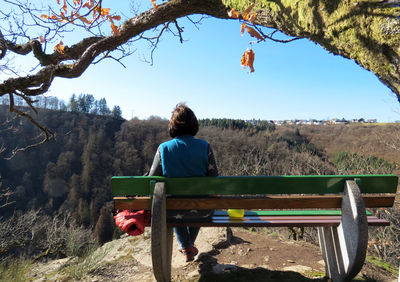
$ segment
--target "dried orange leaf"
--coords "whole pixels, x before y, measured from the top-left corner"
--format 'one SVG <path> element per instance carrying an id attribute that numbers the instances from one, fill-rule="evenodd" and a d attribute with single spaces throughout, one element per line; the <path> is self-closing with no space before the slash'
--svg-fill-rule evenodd
<path id="1" fill-rule="evenodd" d="M 250 72 L 254 72 L 254 68 L 253 66 L 255 55 L 255 53 L 251 50 L 253 49 L 248 49 L 250 50 L 246 50 L 242 56 L 241 61 L 241 65 L 245 68 L 249 67 L 250 68 Z"/>
<path id="2" fill-rule="evenodd" d="M 102 16 L 109 15 L 110 9 L 111 8 L 102 8 L 100 14 Z"/>
<path id="3" fill-rule="evenodd" d="M 60 12 L 61 19 L 58 19 L 58 21 L 65 23 L 69 22 L 68 18 L 66 17 L 63 11 Z"/>
<path id="4" fill-rule="evenodd" d="M 250 13 L 253 8 L 255 4 L 253 3 L 243 12 L 242 16 L 244 20 L 248 20 L 250 15 Z"/>
<path id="5" fill-rule="evenodd" d="M 120 32 L 118 27 L 115 25 L 113 21 L 111 21 L 111 27 L 113 31 L 114 35 L 119 35 Z"/>
<path id="6" fill-rule="evenodd" d="M 94 8 L 93 11 L 93 18 L 96 17 L 97 14 L 101 14 L 101 8 L 98 6 Z"/>
<path id="7" fill-rule="evenodd" d="M 253 23 L 255 19 L 257 14 L 255 13 L 257 12 L 253 12 L 250 16 L 248 20 L 250 23 Z"/>
<path id="8" fill-rule="evenodd" d="M 60 4 L 60 0 L 57 0 L 57 4 Z"/>
<path id="9" fill-rule="evenodd" d="M 50 17 L 50 16 L 43 14 L 40 16 L 42 19 L 49 19 Z"/>
<path id="10" fill-rule="evenodd" d="M 40 43 L 45 43 L 45 40 L 43 36 L 39 36 Z"/>
<path id="11" fill-rule="evenodd" d="M 241 26 L 241 35 L 243 36 L 246 26 L 246 23 L 243 22 Z"/>
<path id="12" fill-rule="evenodd" d="M 241 61 L 241 65 L 245 68 L 246 68 L 248 64 L 247 61 L 247 51 L 245 51 L 242 56 Z"/>
<path id="13" fill-rule="evenodd" d="M 258 40 L 265 41 L 265 40 L 256 30 L 251 27 L 247 26 L 246 29 L 247 27 L 247 32 L 253 37 L 257 38 Z"/>
<path id="14" fill-rule="evenodd" d="M 114 20 L 120 21 L 121 20 L 121 16 L 118 15 L 110 17 Z"/>
<path id="15" fill-rule="evenodd" d="M 254 53 L 251 48 L 248 52 L 248 65 L 250 69 L 250 72 L 254 72 L 254 68 L 253 66 L 255 57 L 255 53 Z"/>
<path id="16" fill-rule="evenodd" d="M 158 5 L 154 2 L 157 2 L 155 0 L 151 0 L 152 3 L 155 9 L 158 9 Z"/>
<path id="17" fill-rule="evenodd" d="M 85 7 L 89 9 L 90 9 L 94 7 L 94 0 L 87 0 L 83 6 L 81 7 Z"/>
<path id="18" fill-rule="evenodd" d="M 66 0 L 64 0 L 63 7 L 62 8 L 65 12 L 66 14 L 67 10 L 67 5 Z"/>
<path id="19" fill-rule="evenodd" d="M 54 48 L 54 50 L 61 54 L 65 54 L 65 46 L 64 46 L 62 41 L 60 41 Z"/>
<path id="20" fill-rule="evenodd" d="M 77 17 L 80 18 L 78 19 L 87 24 L 91 24 L 91 22 L 85 17 L 81 16 Z"/>
<path id="21" fill-rule="evenodd" d="M 231 10 L 227 12 L 229 17 L 231 18 L 238 19 L 239 17 L 239 13 L 237 12 L 232 8 Z"/>

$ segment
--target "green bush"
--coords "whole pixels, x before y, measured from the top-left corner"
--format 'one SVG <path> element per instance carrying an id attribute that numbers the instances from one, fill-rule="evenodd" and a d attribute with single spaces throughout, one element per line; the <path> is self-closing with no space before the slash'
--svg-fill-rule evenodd
<path id="1" fill-rule="evenodd" d="M 381 158 L 374 156 L 365 156 L 354 153 L 343 152 L 339 152 L 334 156 L 333 162 L 337 169 L 340 174 L 388 174 L 392 173 L 397 167 L 397 163 L 390 163 Z"/>
<path id="2" fill-rule="evenodd" d="M 0 281 L 7 281 L 20 282 L 27 281 L 26 274 L 27 276 L 27 272 L 31 266 L 31 263 L 28 261 L 16 260 L 12 259 L 8 259 L 1 262 L 0 263 Z"/>

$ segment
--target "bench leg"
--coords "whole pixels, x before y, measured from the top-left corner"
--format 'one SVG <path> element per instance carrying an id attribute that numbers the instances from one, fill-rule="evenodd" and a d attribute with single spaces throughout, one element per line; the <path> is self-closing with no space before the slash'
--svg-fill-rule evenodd
<path id="1" fill-rule="evenodd" d="M 342 201 L 342 216 L 340 225 L 336 227 L 318 227 L 319 242 L 326 267 L 326 274 L 334 281 L 348 281 L 355 277 L 361 269 L 364 263 L 366 255 L 368 239 L 368 226 L 366 214 L 365 205 L 358 186 L 354 181 L 346 181 L 344 195 Z"/>
<path id="2" fill-rule="evenodd" d="M 172 247 L 173 232 L 172 228 L 167 227 L 166 216 L 166 210 L 165 183 L 156 183 L 154 192 L 152 208 L 151 233 L 151 247 L 153 271 L 156 280 L 160 282 L 166 282 L 171 281 L 171 269 Z"/>

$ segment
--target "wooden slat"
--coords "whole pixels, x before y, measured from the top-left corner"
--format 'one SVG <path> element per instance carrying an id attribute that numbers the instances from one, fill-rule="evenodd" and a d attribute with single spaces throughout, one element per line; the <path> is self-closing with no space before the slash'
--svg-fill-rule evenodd
<path id="1" fill-rule="evenodd" d="M 362 193 L 395 193 L 397 188 L 398 178 L 396 175 L 313 175 L 309 176 L 231 176 L 209 177 L 179 178 L 150 177 L 140 176 L 130 176 L 112 177 L 111 182 L 112 196 L 145 195 L 149 195 L 150 185 L 150 181 L 166 182 L 167 186 L 167 194 L 180 195 L 208 195 L 219 194 L 223 195 L 232 194 L 321 194 L 330 193 L 334 194 L 343 192 L 345 181 L 356 179 Z"/>
<path id="2" fill-rule="evenodd" d="M 319 195 L 285 196 L 272 195 L 264 198 L 230 198 L 220 197 L 198 198 L 167 198 L 167 209 L 185 210 L 198 209 L 227 209 L 232 208 L 255 209 L 293 209 L 334 208 L 341 208 L 341 200 L 342 196 L 338 195 Z M 138 210 L 141 209 L 150 210 L 150 197 L 137 197 L 133 198 L 123 197 L 114 197 L 114 208 L 119 210 L 128 209 Z M 363 195 L 364 200 L 367 208 L 380 207 L 389 207 L 393 205 L 395 195 Z"/>
<path id="3" fill-rule="evenodd" d="M 310 208 L 337 208 L 341 206 L 341 201 L 342 197 L 338 195 L 334 195 L 330 196 L 303 196 L 299 197 L 287 196 L 269 196 L 265 198 L 257 198 L 253 199 L 249 198 L 211 198 L 197 199 L 194 201 L 183 201 L 180 199 L 169 199 L 167 206 L 168 209 L 186 209 L 190 210 L 193 209 L 227 209 L 232 208 L 255 209 L 280 209 L 284 208 L 287 209 Z"/>
<path id="4" fill-rule="evenodd" d="M 396 195 L 395 193 L 393 194 L 379 195 L 366 194 L 362 195 L 365 203 L 365 206 L 368 208 L 387 207 L 392 207 L 394 203 Z"/>
<path id="5" fill-rule="evenodd" d="M 114 209 L 117 210 L 151 210 L 151 204 L 150 197 L 115 197 L 113 198 L 114 202 Z"/>
<path id="6" fill-rule="evenodd" d="M 244 216 L 317 216 L 333 216 L 335 215 L 340 216 L 343 212 L 339 209 L 331 209 L 327 210 L 317 209 L 311 210 L 245 210 Z M 214 210 L 214 216 L 228 216 L 227 210 Z M 372 216 L 371 212 L 367 210 L 366 213 L 367 216 Z"/>
<path id="7" fill-rule="evenodd" d="M 302 227 L 325 226 L 338 226 L 340 223 L 340 217 L 336 216 L 324 216 L 320 217 L 310 216 L 306 217 L 300 216 L 277 217 L 273 216 L 271 217 L 245 217 L 243 220 L 239 219 L 232 219 L 228 217 L 213 217 L 213 220 L 209 222 L 193 223 L 168 223 L 169 226 L 187 226 L 210 227 Z M 376 218 L 375 216 L 367 216 L 368 226 L 389 226 L 390 222 L 386 220 Z"/>

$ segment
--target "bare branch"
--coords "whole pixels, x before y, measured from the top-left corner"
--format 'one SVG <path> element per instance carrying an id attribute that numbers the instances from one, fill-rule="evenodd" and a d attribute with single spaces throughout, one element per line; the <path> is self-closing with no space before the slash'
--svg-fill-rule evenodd
<path id="1" fill-rule="evenodd" d="M 10 159 L 15 156 L 18 152 L 22 152 L 41 145 L 49 141 L 50 140 L 55 138 L 55 134 L 53 133 L 48 129 L 43 126 L 39 123 L 30 115 L 26 112 L 21 111 L 16 108 L 14 103 L 14 99 L 13 95 L 9 94 L 10 100 L 10 112 L 14 112 L 18 115 L 26 118 L 33 124 L 41 131 L 41 134 L 37 136 L 40 137 L 44 136 L 41 141 L 21 148 L 15 148 L 8 157 L 4 158 L 9 160 Z M 22 95 L 17 95 L 20 96 Z"/>
<path id="2" fill-rule="evenodd" d="M 0 190 L 0 210 L 15 203 L 15 201 L 9 201 L 10 196 L 14 195 L 13 194 L 13 192 L 8 188 Z M 0 183 L 0 189 L 1 187 L 1 181 Z"/>
<path id="3" fill-rule="evenodd" d="M 196 29 L 200 30 L 199 25 L 201 25 L 201 22 L 206 18 L 207 18 L 206 16 L 202 15 L 199 19 L 195 21 L 196 20 L 192 20 L 192 18 L 188 16 L 186 17 L 196 28 Z"/>
<path id="4" fill-rule="evenodd" d="M 162 35 L 165 31 L 169 29 L 169 24 L 171 23 L 166 23 L 161 30 L 157 36 L 149 38 L 147 37 L 141 36 L 141 38 L 147 40 L 150 44 L 152 46 L 150 54 L 150 62 L 147 62 L 151 65 L 153 65 L 153 57 L 154 53 L 157 48 L 160 41 Z"/>
<path id="5" fill-rule="evenodd" d="M 101 62 L 102 60 L 107 59 L 111 59 L 119 63 L 122 67 L 126 68 L 126 67 L 122 62 L 123 59 L 133 54 L 136 50 L 131 51 L 127 51 L 121 48 L 119 50 L 123 53 L 119 56 L 118 57 L 111 55 L 111 51 L 107 51 L 103 56 L 96 61 L 95 61 L 91 64 L 96 64 Z"/>
<path id="6" fill-rule="evenodd" d="M 180 40 L 180 43 L 183 43 L 183 38 L 182 36 L 183 28 L 179 26 L 177 20 L 174 20 L 175 26 L 178 32 Z"/>
<path id="7" fill-rule="evenodd" d="M 273 37 L 273 35 L 277 33 L 280 30 L 275 30 L 271 32 L 271 33 L 267 35 L 263 33 L 262 29 L 258 26 L 257 25 L 253 25 L 254 28 L 266 39 L 272 40 L 272 41 L 280 43 L 289 43 L 296 40 L 303 39 L 300 37 L 296 37 L 286 40 L 280 40 Z"/>

